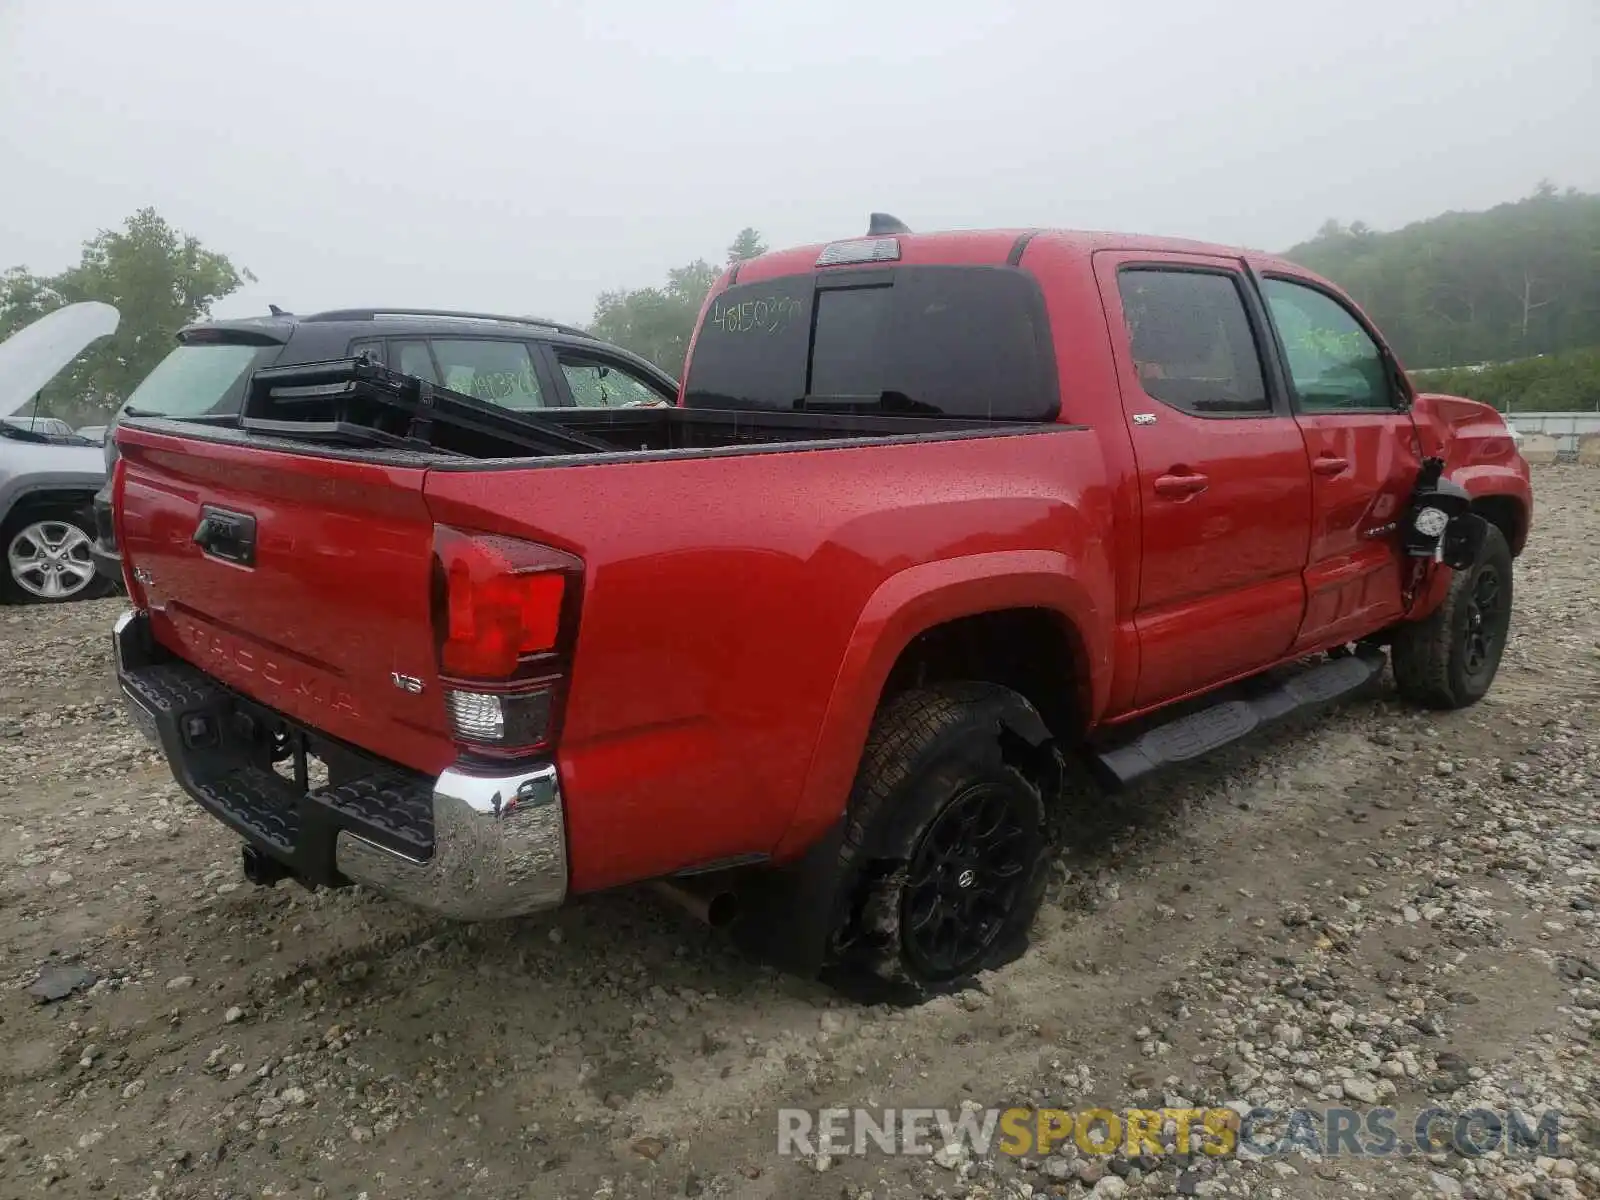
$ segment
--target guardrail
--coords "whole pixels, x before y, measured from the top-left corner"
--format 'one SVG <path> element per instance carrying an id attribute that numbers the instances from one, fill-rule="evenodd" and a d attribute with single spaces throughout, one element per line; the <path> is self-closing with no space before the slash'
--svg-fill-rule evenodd
<path id="1" fill-rule="evenodd" d="M 1516 429 L 1521 438 L 1522 452 L 1530 463 L 1537 461 L 1573 461 L 1600 464 L 1600 413 L 1568 412 L 1511 412 L 1504 414 L 1506 421 Z"/>

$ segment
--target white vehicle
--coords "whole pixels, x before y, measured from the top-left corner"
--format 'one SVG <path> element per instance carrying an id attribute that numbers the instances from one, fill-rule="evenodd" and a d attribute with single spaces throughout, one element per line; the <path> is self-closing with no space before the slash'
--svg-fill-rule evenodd
<path id="1" fill-rule="evenodd" d="M 115 331 L 120 318 L 114 306 L 96 303 L 70 305 L 29 324 L 0 345 L 0 570 L 0 602 L 55 603 L 107 594 L 115 584 L 97 575 L 91 552 L 95 531 L 92 498 L 105 479 L 104 451 L 92 440 L 76 435 L 64 421 L 32 415 L 29 406 L 40 391 L 95 341 Z"/>

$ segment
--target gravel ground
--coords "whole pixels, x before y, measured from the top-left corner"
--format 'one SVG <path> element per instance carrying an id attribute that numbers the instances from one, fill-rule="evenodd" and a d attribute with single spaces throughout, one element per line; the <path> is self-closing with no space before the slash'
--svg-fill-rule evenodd
<path id="1" fill-rule="evenodd" d="M 1600 1196 L 1600 774 L 1592 722 L 1600 705 L 1596 473 L 1558 466 L 1536 472 L 1536 534 L 1519 568 L 1515 633 L 1494 692 L 1473 711 L 1419 714 L 1384 694 L 1087 811 L 1027 955 L 970 992 L 906 1011 L 851 1006 L 822 989 L 743 962 L 687 918 L 636 892 L 587 898 L 545 918 L 467 928 L 440 923 L 359 891 L 256 890 L 239 878 L 236 843 L 179 793 L 112 701 L 107 634 L 120 602 L 0 611 L 0 1123 L 0 1195 L 135 1197 L 640 1197 L 1401 1196 Z M 1275 1108 L 1392 1105 L 1402 1132 L 1420 1108 L 1564 1111 L 1557 1152 L 1362 1158 L 1301 1152 L 1282 1157 L 1098 1159 L 1072 1150 L 1030 1160 L 992 1152 L 780 1158 L 775 1150 L 778 1106 L 1180 1106 L 1228 1102 Z M 51 1002 L 31 993 L 43 985 L 75 991 Z"/>

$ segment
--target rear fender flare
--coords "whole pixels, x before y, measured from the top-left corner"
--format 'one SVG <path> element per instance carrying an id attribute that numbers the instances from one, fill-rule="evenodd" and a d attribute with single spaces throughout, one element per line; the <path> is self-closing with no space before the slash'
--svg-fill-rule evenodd
<path id="1" fill-rule="evenodd" d="M 804 787 L 785 834 L 772 853 L 776 861 L 794 857 L 838 820 L 843 812 L 889 673 L 905 648 L 921 633 L 955 619 L 1016 608 L 1040 608 L 1057 613 L 1076 634 L 1088 677 L 1078 681 L 1085 718 L 1091 721 L 1105 708 L 1109 694 L 1111 658 L 1110 618 L 1111 582 L 1108 575 L 1098 593 L 1081 583 L 1073 558 L 1054 550 L 1013 550 L 958 557 L 914 565 L 884 580 L 866 602 L 849 639 L 812 753 Z M 1042 729 L 1016 730 L 1030 742 Z"/>

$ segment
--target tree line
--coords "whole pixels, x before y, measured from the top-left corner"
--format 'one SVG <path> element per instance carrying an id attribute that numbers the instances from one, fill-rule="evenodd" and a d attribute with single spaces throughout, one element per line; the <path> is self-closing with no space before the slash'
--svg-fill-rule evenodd
<path id="1" fill-rule="evenodd" d="M 1420 390 L 1469 397 L 1492 405 L 1503 412 L 1551 412 L 1600 411 L 1600 348 L 1590 347 L 1481 367 L 1474 366 L 1410 372 L 1414 383 Z"/>
<path id="2" fill-rule="evenodd" d="M 1384 332 L 1407 367 L 1416 370 L 1498 363 L 1600 345 L 1600 197 L 1544 182 L 1530 196 L 1483 211 L 1446 213 L 1391 232 L 1376 232 L 1358 220 L 1347 226 L 1331 219 L 1314 238 L 1289 249 L 1284 256 L 1327 277 L 1350 293 Z"/>
<path id="3" fill-rule="evenodd" d="M 1542 183 L 1530 196 L 1480 212 L 1446 213 L 1388 233 L 1331 219 L 1309 240 L 1287 250 L 1284 256 L 1324 275 L 1348 291 L 1379 325 L 1409 368 L 1432 387 L 1520 408 L 1600 408 L 1600 384 L 1594 364 L 1600 353 L 1600 196 Z M 114 230 L 103 230 L 85 243 L 78 263 L 55 275 L 37 275 L 20 266 L 0 274 L 0 339 L 56 307 L 80 300 L 103 300 L 118 306 L 123 320 L 115 336 L 93 346 L 46 394 L 44 410 L 71 419 L 90 420 L 115 409 L 172 346 L 174 334 L 255 276 L 144 207 Z M 721 264 L 698 259 L 669 271 L 661 284 L 600 294 L 588 329 L 596 336 L 634 351 L 675 375 L 681 374 L 698 309 L 724 266 L 766 252 L 760 232 L 746 227 L 730 242 Z M 1438 371 L 1485 363 L 1508 363 L 1490 371 Z"/>

